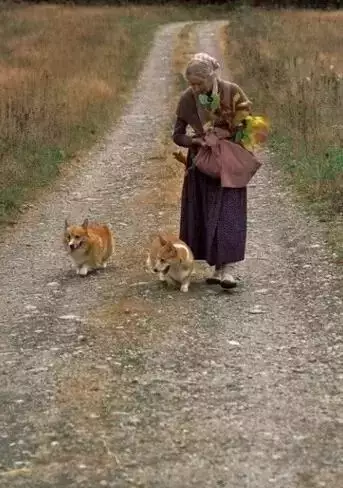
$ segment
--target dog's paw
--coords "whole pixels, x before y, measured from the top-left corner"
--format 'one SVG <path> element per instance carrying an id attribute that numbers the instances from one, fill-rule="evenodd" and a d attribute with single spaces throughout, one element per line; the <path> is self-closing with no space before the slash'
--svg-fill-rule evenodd
<path id="1" fill-rule="evenodd" d="M 87 266 L 82 266 L 79 270 L 78 274 L 81 276 L 85 276 L 87 275 L 89 270 Z"/>
<path id="2" fill-rule="evenodd" d="M 181 286 L 180 291 L 185 293 L 188 292 L 189 288 L 189 283 L 185 283 L 181 284 Z"/>
<path id="3" fill-rule="evenodd" d="M 164 282 L 168 281 L 167 280 L 165 274 L 161 272 L 160 274 L 159 272 L 158 278 L 159 276 L 159 281 Z"/>

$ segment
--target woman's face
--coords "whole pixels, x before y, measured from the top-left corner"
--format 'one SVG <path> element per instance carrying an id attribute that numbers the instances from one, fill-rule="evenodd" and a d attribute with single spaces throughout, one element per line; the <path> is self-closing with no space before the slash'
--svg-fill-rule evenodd
<path id="1" fill-rule="evenodd" d="M 211 77 L 206 79 L 195 76 L 189 75 L 187 78 L 187 80 L 194 93 L 197 95 L 206 93 L 212 90 L 213 84 Z"/>

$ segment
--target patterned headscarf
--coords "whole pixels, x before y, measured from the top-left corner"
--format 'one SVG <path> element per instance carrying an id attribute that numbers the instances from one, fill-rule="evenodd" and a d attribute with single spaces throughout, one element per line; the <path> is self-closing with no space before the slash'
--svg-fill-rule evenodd
<path id="1" fill-rule="evenodd" d="M 221 67 L 217 60 L 206 53 L 196 53 L 189 62 L 187 66 L 185 74 L 186 78 L 190 76 L 195 76 L 201 79 L 213 78 L 217 78 L 217 70 Z"/>

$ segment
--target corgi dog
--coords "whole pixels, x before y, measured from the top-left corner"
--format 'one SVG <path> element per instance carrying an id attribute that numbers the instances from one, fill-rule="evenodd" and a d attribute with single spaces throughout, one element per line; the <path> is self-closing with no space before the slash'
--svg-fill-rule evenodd
<path id="1" fill-rule="evenodd" d="M 108 260 L 113 253 L 114 239 L 111 229 L 109 225 L 95 224 L 90 224 L 87 218 L 81 225 L 70 225 L 65 219 L 64 242 L 66 249 L 76 268 L 76 273 L 82 276 L 86 276 L 90 270 L 101 268 L 105 268 Z"/>
<path id="2" fill-rule="evenodd" d="M 174 236 L 164 236 L 160 234 L 152 241 L 146 264 L 149 270 L 159 275 L 159 279 L 170 284 L 179 284 L 181 292 L 188 292 L 189 287 L 194 265 L 194 258 L 191 249 L 182 241 Z"/>

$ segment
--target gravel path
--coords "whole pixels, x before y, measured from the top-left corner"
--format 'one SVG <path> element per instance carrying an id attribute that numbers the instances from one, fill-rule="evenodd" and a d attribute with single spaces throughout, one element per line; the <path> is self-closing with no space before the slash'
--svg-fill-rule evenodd
<path id="1" fill-rule="evenodd" d="M 343 486 L 342 331 L 343 313 L 341 269 L 333 264 L 321 228 L 296 205 L 279 182 L 280 176 L 267 160 L 249 188 L 249 238 L 246 261 L 237 268 L 243 284 L 231 293 L 208 287 L 202 281 L 207 268 L 199 266 L 198 276 L 188 295 L 164 289 L 143 270 L 144 247 L 151 233 L 164 225 L 176 229 L 178 221 L 177 194 L 166 197 L 161 188 L 161 175 L 170 178 L 171 185 L 180 182 L 179 172 L 163 167 L 158 138 L 170 123 L 168 102 L 172 95 L 171 50 L 182 24 L 173 24 L 160 29 L 134 95 L 117 125 L 72 178 L 61 178 L 54 189 L 25 214 L 18 226 L 1 237 L 1 337 L 0 486 L 6 488 L 112 487 L 183 488 L 193 487 L 262 488 L 336 488 Z M 85 215 L 113 223 L 119 246 L 114 262 L 107 270 L 81 279 L 72 273 L 61 243 L 64 217 L 80 221 Z M 199 48 L 220 57 L 217 35 L 221 23 L 204 23 L 197 26 Z"/>

